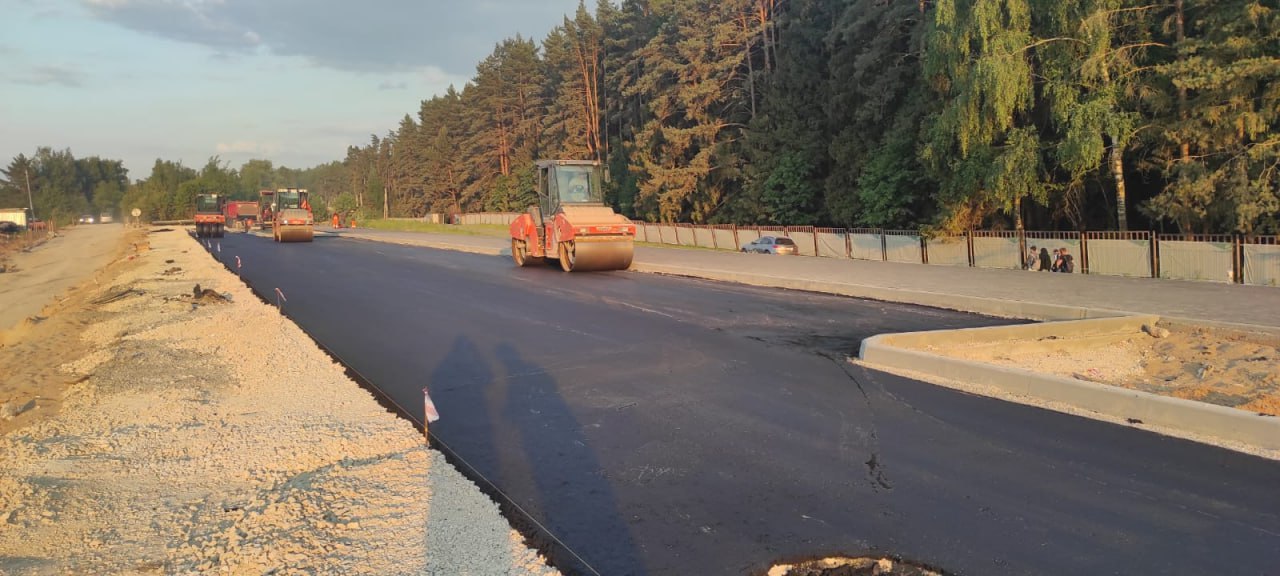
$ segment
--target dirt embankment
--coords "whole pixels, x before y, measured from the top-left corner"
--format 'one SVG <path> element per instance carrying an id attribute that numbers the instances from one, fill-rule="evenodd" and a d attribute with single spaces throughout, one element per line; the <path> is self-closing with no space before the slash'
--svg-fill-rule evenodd
<path id="1" fill-rule="evenodd" d="M 297 327 L 257 299 L 181 231 L 153 234 L 135 233 L 101 279 L 78 289 L 43 322 L 26 328 L 17 344 L 0 349 L 0 368 L 6 375 L 2 403 L 26 393 L 39 407 L 0 424 L 0 574 L 135 573 L 554 574 L 508 525 L 491 501 L 425 444 L 413 426 L 381 408 L 371 395 L 349 380 Z M 197 299 L 192 292 L 196 284 L 217 294 Z"/>
<path id="2" fill-rule="evenodd" d="M 1111 337 L 1048 339 L 1033 341 L 1008 341 L 929 349 L 928 351 L 958 358 L 1014 367 L 1236 408 L 1256 413 L 1280 416 L 1280 337 L 1205 328 L 1176 328 L 1172 330 L 1157 327 L 1152 330 L 1155 336 L 1146 333 Z"/>

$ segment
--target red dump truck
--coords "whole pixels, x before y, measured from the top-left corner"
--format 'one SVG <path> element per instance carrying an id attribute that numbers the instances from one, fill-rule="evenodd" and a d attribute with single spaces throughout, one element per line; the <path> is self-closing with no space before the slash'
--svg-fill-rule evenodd
<path id="1" fill-rule="evenodd" d="M 239 228 L 246 231 L 250 230 L 255 224 L 259 217 L 259 203 L 255 201 L 228 201 L 224 208 L 224 214 L 226 218 L 226 226 L 231 227 Z"/>

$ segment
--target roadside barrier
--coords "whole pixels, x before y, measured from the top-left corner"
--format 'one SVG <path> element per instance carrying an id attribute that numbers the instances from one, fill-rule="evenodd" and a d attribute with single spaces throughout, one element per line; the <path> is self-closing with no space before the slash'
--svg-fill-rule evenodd
<path id="1" fill-rule="evenodd" d="M 1038 251 L 1066 250 L 1075 260 L 1072 273 L 1219 282 L 1280 287 L 1280 236 L 1204 235 L 1159 234 L 1148 231 L 1121 232 L 1027 231 L 970 231 L 954 236 L 928 236 L 917 230 L 889 230 L 873 228 L 838 228 L 803 226 L 771 226 L 705 225 L 635 221 L 637 242 L 737 251 L 764 236 L 783 236 L 793 239 L 801 256 L 1014 270 L 1026 269 L 1031 248 L 1035 246 L 1037 254 L 1031 269 L 1039 269 Z M 451 217 L 462 224 L 510 224 L 520 213 L 471 213 Z"/>

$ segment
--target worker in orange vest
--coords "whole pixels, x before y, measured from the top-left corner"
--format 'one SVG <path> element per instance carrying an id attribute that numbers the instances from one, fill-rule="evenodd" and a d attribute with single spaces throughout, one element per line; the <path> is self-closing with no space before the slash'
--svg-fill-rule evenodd
<path id="1" fill-rule="evenodd" d="M 337 212 L 332 215 L 332 227 L 336 229 L 341 228 L 340 223 L 340 216 Z"/>

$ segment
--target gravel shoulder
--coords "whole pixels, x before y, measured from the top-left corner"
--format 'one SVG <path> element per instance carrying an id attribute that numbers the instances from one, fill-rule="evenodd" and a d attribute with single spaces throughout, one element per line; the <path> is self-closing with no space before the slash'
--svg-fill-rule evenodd
<path id="1" fill-rule="evenodd" d="M 0 352 L 0 371 L 7 385 L 0 392 L 0 518 L 0 574 L 342 573 L 347 574 L 555 574 L 507 523 L 493 503 L 425 443 L 413 425 L 384 410 L 372 396 L 349 379 L 300 329 L 262 302 L 181 230 L 150 234 L 131 230 L 116 247 L 109 266 L 50 310 L 48 320 L 29 326 Z M 198 299 L 192 293 L 196 284 L 214 292 Z"/>

